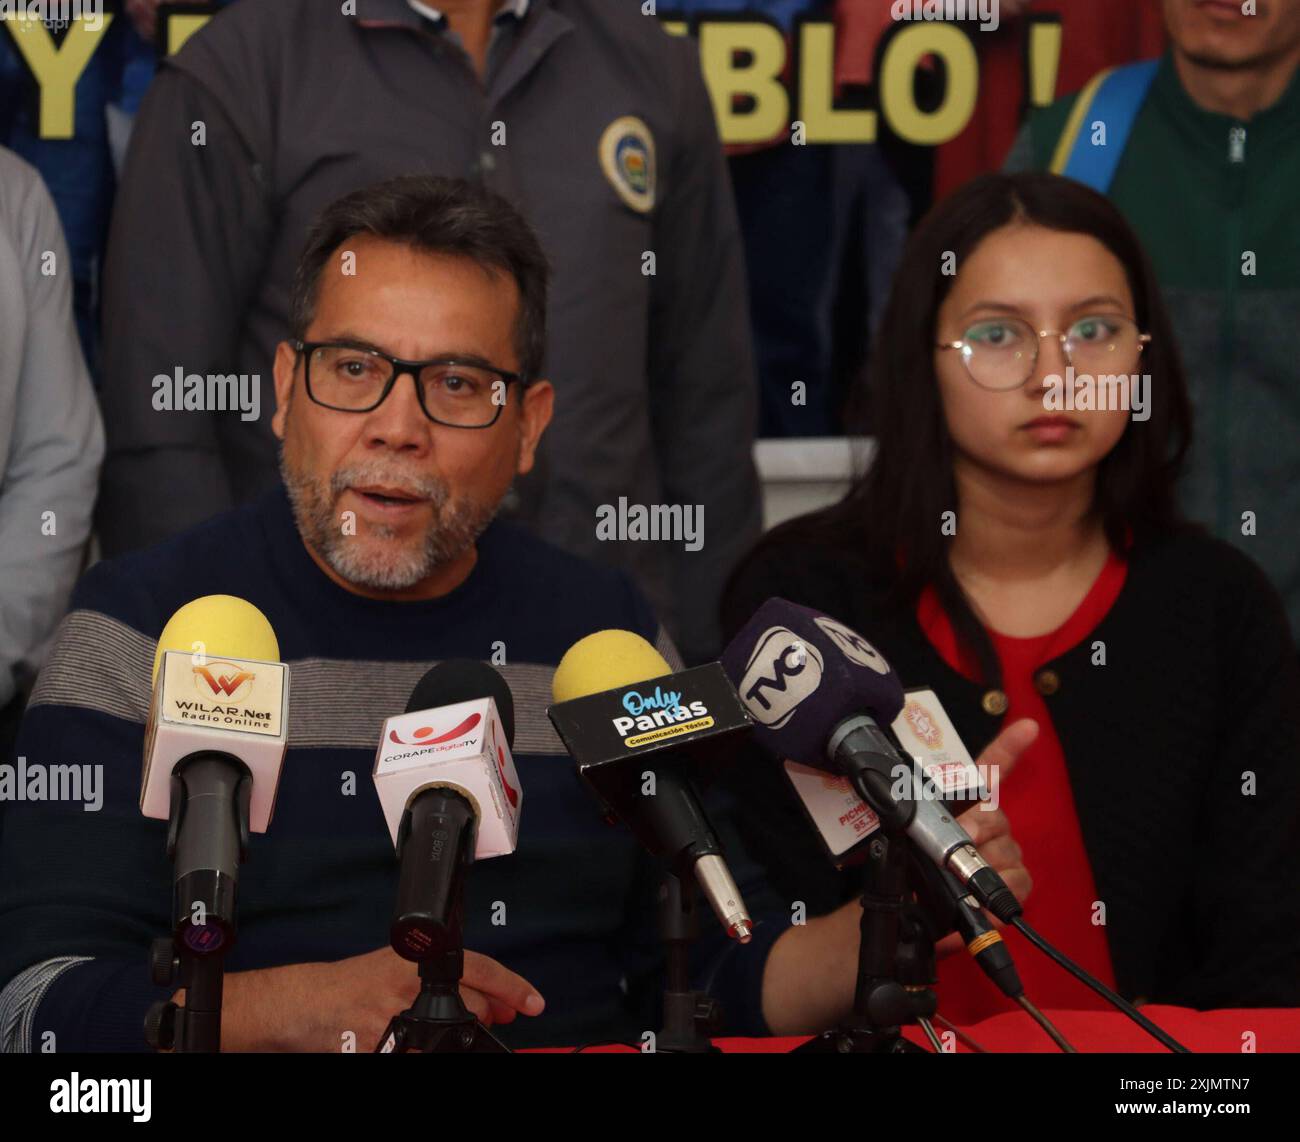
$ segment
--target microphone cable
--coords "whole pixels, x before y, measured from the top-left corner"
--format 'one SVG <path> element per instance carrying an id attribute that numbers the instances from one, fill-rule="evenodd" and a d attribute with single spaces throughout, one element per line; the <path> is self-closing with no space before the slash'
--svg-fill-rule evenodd
<path id="1" fill-rule="evenodd" d="M 987 921 L 975 900 L 946 869 L 937 870 L 938 876 L 929 873 L 933 866 L 918 857 L 916 862 L 924 871 L 924 880 L 933 895 L 950 903 L 957 928 L 972 955 L 1002 992 L 1022 1007 L 1065 1052 L 1077 1053 L 1040 1010 L 1024 997 L 1024 990 L 1001 936 Z M 1033 945 L 1120 1011 L 1173 1053 L 1191 1053 L 1188 1049 L 1139 1012 L 1135 1007 L 1051 945 L 1024 920 L 1022 909 L 1008 891 L 1007 896 L 1017 913 L 1010 918 L 1009 924 L 1024 935 Z"/>
<path id="2" fill-rule="evenodd" d="M 1027 998 L 1009 949 L 999 933 L 988 920 L 974 897 L 965 890 L 951 873 L 924 860 L 913 850 L 914 866 L 921 876 L 921 895 L 928 903 L 928 910 L 946 913 L 946 921 L 955 927 L 967 951 L 984 973 L 1004 995 L 1025 1010 L 1064 1053 L 1078 1053 L 1043 1013 Z"/>
<path id="3" fill-rule="evenodd" d="M 1011 921 L 1012 926 L 1019 931 L 1036 947 L 1072 975 L 1114 1006 L 1150 1035 L 1173 1053 L 1191 1053 L 1188 1049 L 1139 1012 L 1135 1007 L 1051 945 L 1048 941 L 1027 924 L 1021 915 Z"/>
<path id="4" fill-rule="evenodd" d="M 1014 999 L 1044 1030 L 1064 1053 L 1077 1053 L 1076 1049 L 1066 1040 L 1062 1034 L 1023 992 Z"/>
<path id="5" fill-rule="evenodd" d="M 923 1030 L 932 1046 L 935 1053 L 945 1053 L 930 1018 L 923 1016 L 918 1016 L 917 1021 Z"/>

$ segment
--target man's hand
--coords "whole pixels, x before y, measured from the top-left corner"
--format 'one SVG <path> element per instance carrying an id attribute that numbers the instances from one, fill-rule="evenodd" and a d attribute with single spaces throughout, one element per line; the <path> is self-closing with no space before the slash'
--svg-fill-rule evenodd
<path id="1" fill-rule="evenodd" d="M 418 967 L 386 947 L 335 962 L 299 964 L 227 975 L 223 1007 L 222 1050 L 340 1052 L 350 1032 L 355 1051 L 373 1051 L 392 1016 L 409 1007 L 419 990 Z M 489 957 L 466 950 L 460 991 L 465 1004 L 486 1025 L 512 1022 L 518 1012 L 535 1016 L 544 1009 L 544 1000 L 526 980 Z"/>

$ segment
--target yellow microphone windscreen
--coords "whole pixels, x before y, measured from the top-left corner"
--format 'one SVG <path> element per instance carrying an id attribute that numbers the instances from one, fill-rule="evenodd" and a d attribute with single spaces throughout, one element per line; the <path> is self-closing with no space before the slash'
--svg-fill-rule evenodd
<path id="1" fill-rule="evenodd" d="M 673 673 L 663 656 L 646 639 L 630 631 L 612 629 L 597 632 L 583 638 L 570 647 L 557 667 L 553 678 L 553 697 L 555 702 L 563 702 Z"/>
<path id="2" fill-rule="evenodd" d="M 180 607 L 170 618 L 160 634 L 152 674 L 156 680 L 163 652 L 170 651 L 200 652 L 208 658 L 240 658 L 274 662 L 280 660 L 278 641 L 269 620 L 256 606 L 241 598 L 229 595 L 217 594 L 198 598 Z"/>

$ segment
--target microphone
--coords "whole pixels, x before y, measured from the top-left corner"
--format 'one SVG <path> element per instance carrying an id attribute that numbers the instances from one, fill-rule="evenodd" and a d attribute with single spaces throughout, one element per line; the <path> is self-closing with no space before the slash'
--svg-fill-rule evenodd
<path id="1" fill-rule="evenodd" d="M 265 615 L 248 601 L 225 594 L 197 598 L 176 611 L 160 633 L 154 664 L 154 686 L 146 728 L 140 808 L 145 816 L 169 821 L 167 850 L 174 863 L 173 915 L 175 935 L 191 953 L 201 957 L 228 950 L 234 939 L 239 864 L 246 858 L 249 832 L 264 833 L 270 823 L 286 747 L 289 671 L 279 660 L 278 641 Z"/>
<path id="2" fill-rule="evenodd" d="M 674 673 L 660 654 L 643 637 L 624 630 L 605 630 L 582 638 L 566 652 L 555 672 L 549 718 L 576 763 L 579 774 L 605 807 L 607 818 L 624 820 L 646 849 L 666 859 L 680 880 L 692 872 L 727 934 L 742 943 L 750 941 L 753 924 L 692 781 L 690 770 L 715 767 L 726 760 L 728 748 L 752 724 L 721 667 L 716 663 Z"/>
<path id="3" fill-rule="evenodd" d="M 939 789 L 950 805 L 979 798 L 982 791 L 979 771 L 933 689 L 918 687 L 905 690 L 905 705 L 891 727 L 898 744 L 919 763 L 926 777 Z M 879 818 L 872 808 L 857 795 L 847 777 L 832 777 L 823 770 L 785 760 L 783 768 L 828 858 L 840 869 L 860 861 L 866 854 L 867 841 L 879 826 Z"/>
<path id="4" fill-rule="evenodd" d="M 770 755 L 848 778 L 888 832 L 902 832 L 939 868 L 951 871 L 962 886 L 1007 924 L 1023 912 L 1011 891 L 978 852 L 967 833 L 940 802 L 939 793 L 910 756 L 905 759 L 888 728 L 904 708 L 905 694 L 897 677 L 883 656 L 861 635 L 829 616 L 775 597 L 764 603 L 723 652 L 722 665 L 755 723 L 755 742 Z"/>
<path id="5" fill-rule="evenodd" d="M 514 852 L 523 795 L 510 751 L 514 734 L 513 698 L 506 682 L 491 665 L 473 660 L 448 660 L 433 667 L 416 683 L 405 713 L 386 719 L 372 775 L 400 864 L 397 899 L 390 931 L 390 943 L 399 956 L 420 963 L 442 953 L 460 959 L 464 878 L 471 862 Z"/>
<path id="6" fill-rule="evenodd" d="M 953 928 L 958 932 L 967 951 L 993 983 L 1010 999 L 1017 1000 L 1024 995 L 1024 989 L 1008 948 L 1001 935 L 987 920 L 976 899 L 963 889 L 952 874 L 923 859 L 915 859 L 914 865 L 919 881 L 918 899 L 941 933 Z"/>

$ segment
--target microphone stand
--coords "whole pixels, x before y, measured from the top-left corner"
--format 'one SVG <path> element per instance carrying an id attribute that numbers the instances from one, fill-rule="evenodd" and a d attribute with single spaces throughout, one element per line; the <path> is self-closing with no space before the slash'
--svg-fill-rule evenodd
<path id="1" fill-rule="evenodd" d="M 508 1048 L 492 1035 L 465 1005 L 459 991 L 459 982 L 463 972 L 463 949 L 457 939 L 457 946 L 432 955 L 419 961 L 420 991 L 410 1007 L 392 1017 L 375 1053 L 510 1053 Z"/>
<path id="2" fill-rule="evenodd" d="M 252 778 L 246 766 L 232 755 L 206 750 L 178 762 L 171 776 L 167 855 L 173 862 L 173 935 L 154 940 L 150 952 L 150 976 L 155 985 L 185 988 L 184 1008 L 171 1000 L 157 1000 L 147 1012 L 144 1025 L 145 1039 L 153 1049 L 190 1053 L 217 1053 L 220 1049 L 225 957 L 234 945 L 237 881 L 234 872 L 247 856 Z"/>
<path id="3" fill-rule="evenodd" d="M 699 935 L 698 894 L 693 883 L 669 872 L 664 876 L 659 893 L 659 919 L 666 960 L 666 981 L 663 1004 L 663 1026 L 656 1038 L 656 1053 L 721 1053 L 709 1037 L 721 1024 L 721 1005 L 706 993 L 691 989 L 689 982 L 689 958 L 691 944 Z"/>
<path id="4" fill-rule="evenodd" d="M 465 875 L 473 857 L 476 820 L 473 807 L 463 795 L 448 788 L 434 788 L 424 791 L 406 811 L 398 847 L 402 867 L 396 916 L 389 940 L 401 957 L 417 962 L 422 988 L 410 1007 L 392 1017 L 374 1053 L 509 1053 L 509 1049 L 488 1031 L 464 1003 L 459 990 L 464 964 L 463 931 L 463 892 Z M 430 850 L 431 842 L 437 842 L 442 874 L 428 881 L 420 875 L 428 869 L 417 856 Z M 414 846 L 411 856 L 402 859 L 408 845 Z"/>
<path id="5" fill-rule="evenodd" d="M 900 833 L 893 836 L 880 835 L 871 839 L 864 867 L 858 972 L 853 1011 L 838 1028 L 824 1033 L 795 1049 L 793 1053 L 926 1053 L 901 1035 L 901 1025 L 926 1022 L 936 1013 L 937 1001 L 928 984 L 933 978 L 933 947 L 921 926 L 905 914 L 908 882 L 906 836 Z"/>
<path id="6" fill-rule="evenodd" d="M 150 954 L 150 971 L 153 982 L 162 986 L 184 987 L 186 991 L 184 1008 L 171 1000 L 157 1000 L 145 1014 L 145 1040 L 156 1050 L 173 1050 L 179 1053 L 215 1053 L 220 1051 L 221 1021 L 224 980 L 224 952 L 198 956 L 177 945 L 171 937 L 160 937 L 153 941 Z"/>

